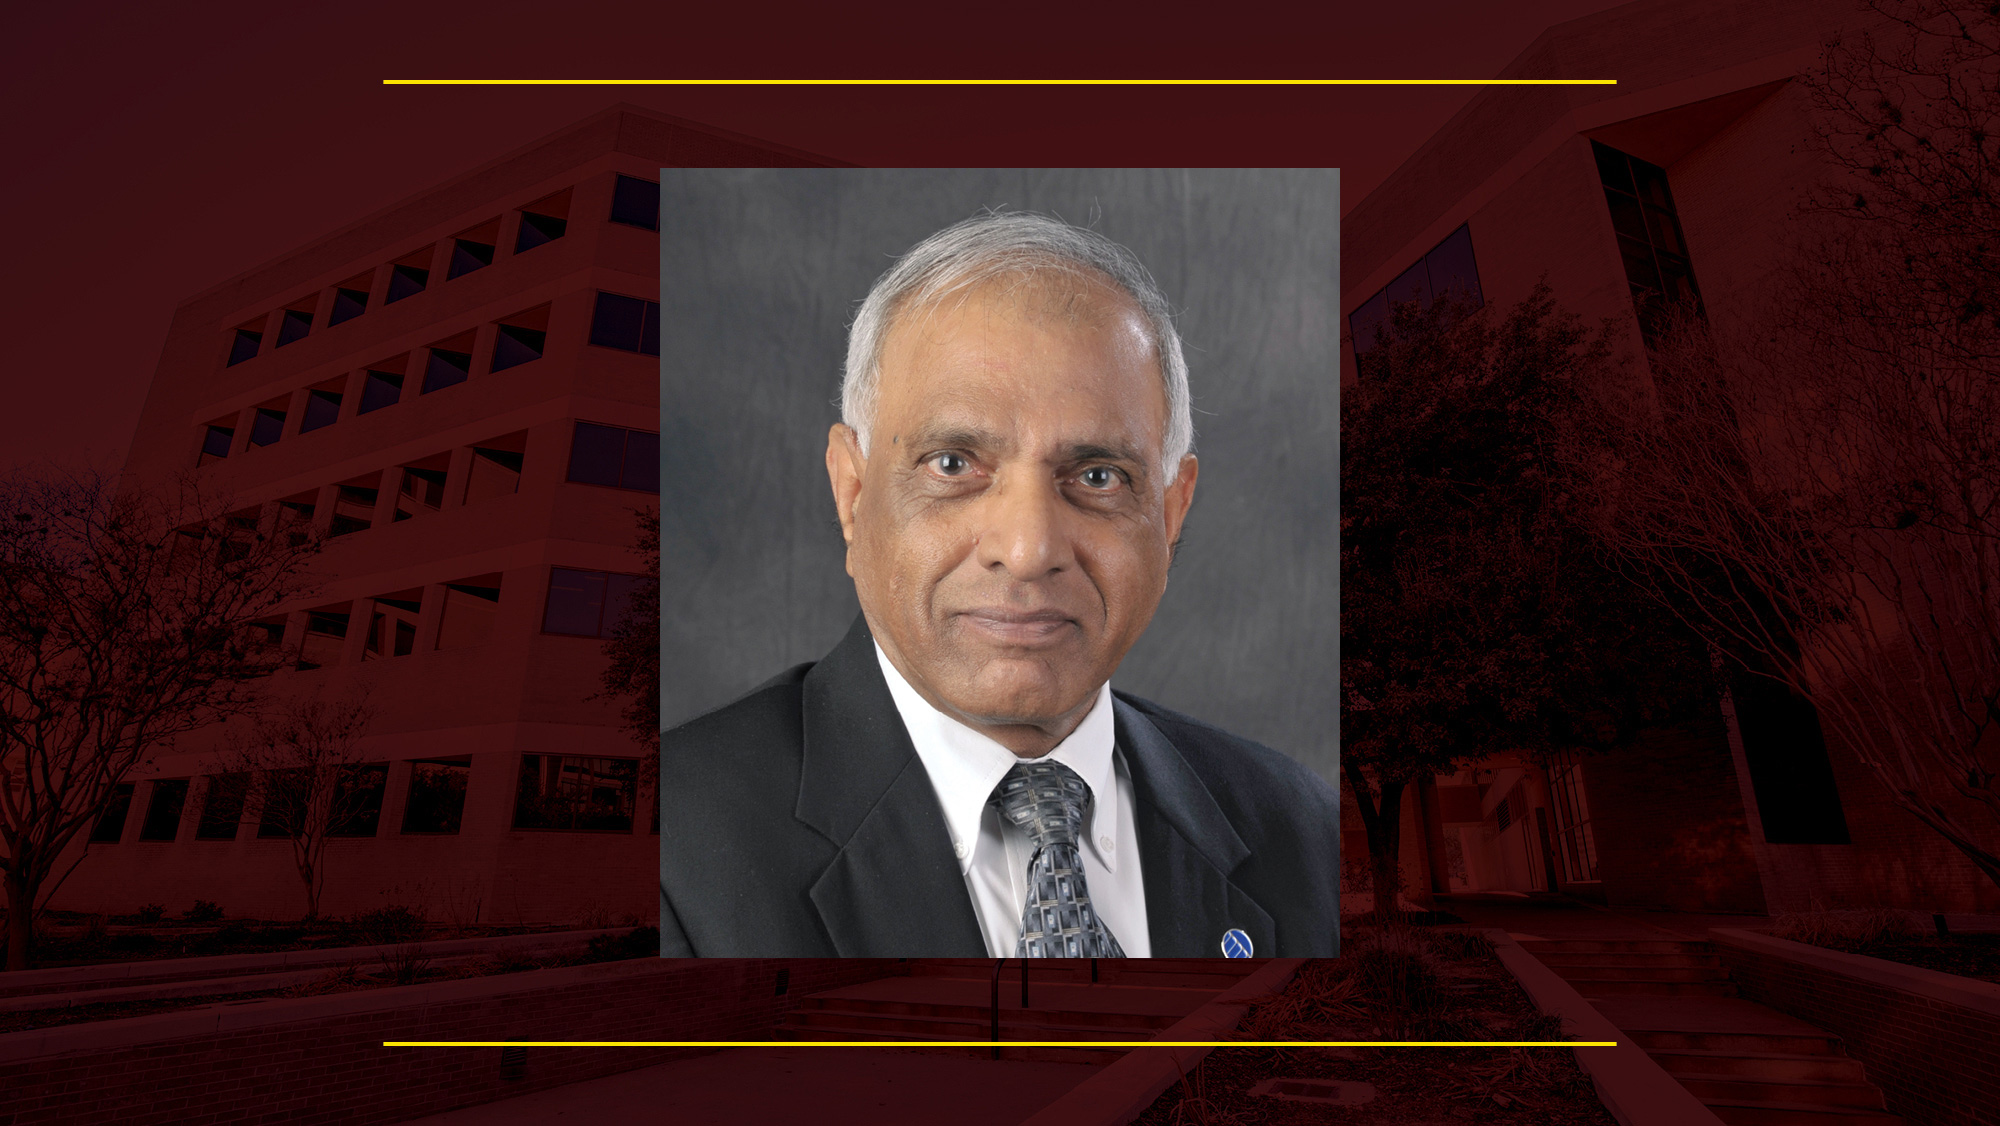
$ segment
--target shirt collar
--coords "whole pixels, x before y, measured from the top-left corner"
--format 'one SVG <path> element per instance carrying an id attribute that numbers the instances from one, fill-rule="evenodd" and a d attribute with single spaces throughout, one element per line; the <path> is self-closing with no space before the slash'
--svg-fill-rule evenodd
<path id="1" fill-rule="evenodd" d="M 906 729 L 936 791 L 963 872 L 971 867 L 980 837 L 981 818 L 994 789 L 1017 762 L 1058 761 L 1074 770 L 1091 790 L 1093 809 L 1106 811 L 1102 818 L 1092 814 L 1087 840 L 1107 869 L 1115 870 L 1117 837 L 1114 713 L 1108 681 L 1100 686 L 1091 709 L 1076 729 L 1045 757 L 1023 760 L 991 738 L 936 710 L 910 685 L 876 643 L 876 657 Z"/>

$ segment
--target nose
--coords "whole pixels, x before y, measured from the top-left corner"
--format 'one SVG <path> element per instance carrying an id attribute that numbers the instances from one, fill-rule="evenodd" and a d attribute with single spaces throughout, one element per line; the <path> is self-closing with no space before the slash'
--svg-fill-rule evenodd
<path id="1" fill-rule="evenodd" d="M 1065 502 L 1054 481 L 1021 474 L 1011 474 L 998 481 L 980 499 L 978 561 L 983 568 L 1021 582 L 1034 581 L 1074 566 L 1074 554 L 1066 532 L 1064 516 Z"/>

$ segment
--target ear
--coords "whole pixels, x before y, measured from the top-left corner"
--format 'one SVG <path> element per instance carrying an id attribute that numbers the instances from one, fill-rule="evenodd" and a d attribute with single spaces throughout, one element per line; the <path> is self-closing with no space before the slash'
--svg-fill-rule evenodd
<path id="1" fill-rule="evenodd" d="M 1178 475 L 1165 489 L 1164 499 L 1167 539 L 1169 544 L 1178 547 L 1183 523 L 1191 504 L 1198 473 L 1198 462 L 1196 457 L 1190 454 L 1182 458 Z"/>
<path id="2" fill-rule="evenodd" d="M 829 430 L 825 462 L 845 543 L 851 548 L 854 540 L 854 517 L 861 493 L 866 464 L 857 433 L 846 424 L 836 423 Z"/>

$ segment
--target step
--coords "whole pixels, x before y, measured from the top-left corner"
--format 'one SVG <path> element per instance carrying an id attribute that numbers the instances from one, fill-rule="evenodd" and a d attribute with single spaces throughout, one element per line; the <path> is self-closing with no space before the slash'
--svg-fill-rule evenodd
<path id="1" fill-rule="evenodd" d="M 1606 978 L 1566 977 L 1567 981 L 1587 999 L 1614 996 L 1642 995 L 1653 996 L 1678 996 L 1733 997 L 1737 995 L 1733 983 L 1727 980 L 1717 981 L 1669 981 L 1628 978 Z"/>
<path id="2" fill-rule="evenodd" d="M 1128 1051 L 1123 1048 L 1033 1047 L 1001 1048 L 999 1058 L 1009 1060 L 1107 1064 L 1123 1057 Z M 890 1031 L 859 1029 L 839 1030 L 841 1040 L 924 1041 L 986 1041 L 990 1035 L 990 1028 L 983 1027 L 969 1032 L 955 1029 L 945 1033 L 900 1028 Z M 1012 1027 L 1002 1024 L 1001 1038 L 1013 1040 L 1066 1039 L 1090 1039 L 1094 1037 L 1059 1034 L 1060 1030 L 1031 1027 Z M 789 1027 L 787 1022 L 779 1025 L 774 1036 L 779 1040 L 828 1039 L 827 1029 Z M 908 1050 L 981 1058 L 993 1058 L 991 1047 L 940 1047 L 917 1047 Z M 1141 1039 L 1135 1036 L 1119 1039 Z"/>
<path id="3" fill-rule="evenodd" d="M 1713 954 L 1691 953 L 1665 953 L 1649 954 L 1642 952 L 1613 951 L 1578 953 L 1545 953 L 1536 955 L 1538 960 L 1558 972 L 1570 968 L 1614 966 L 1702 967 L 1722 971 L 1720 957 Z"/>
<path id="4" fill-rule="evenodd" d="M 1664 1071 L 1678 1079 L 1682 1075 L 1753 1078 L 1781 1082 L 1826 1082 L 1857 1083 L 1866 1081 L 1865 1071 L 1859 1061 L 1843 1056 L 1768 1053 L 1762 1054 L 1689 1050 L 1649 1050 L 1648 1054 Z"/>
<path id="5" fill-rule="evenodd" d="M 990 1023 L 992 1007 L 898 1001 L 886 1002 L 862 999 L 826 999 L 808 998 L 805 1003 L 790 1011 L 794 1015 L 819 1014 L 844 1014 L 891 1020 L 973 1020 Z M 1042 1022 L 1080 1028 L 1155 1029 L 1169 1027 L 1182 1018 L 1163 1014 L 1136 1014 L 1083 1010 L 1022 1009 L 1003 1005 L 1000 1013 L 1002 1021 Z"/>
<path id="6" fill-rule="evenodd" d="M 1544 952 L 1554 954 L 1629 953 L 1653 954 L 1710 954 L 1713 950 L 1711 943 L 1699 941 L 1650 940 L 1547 940 L 1531 939 L 1519 941 L 1520 946 L 1539 957 Z"/>
<path id="7" fill-rule="evenodd" d="M 1773 1102 L 1884 1110 L 1883 1092 L 1870 1082 L 1770 1081 L 1740 1076 L 1688 1074 L 1684 1073 L 1673 1076 L 1690 1092 L 1703 1101 Z"/>
<path id="8" fill-rule="evenodd" d="M 1647 1050 L 1686 1050 L 1706 1052 L 1845 1057 L 1844 1048 L 1839 1037 L 1821 1033 L 1815 1034 L 1687 1030 L 1648 1030 L 1626 1028 L 1626 1032 L 1636 1044 Z"/>
<path id="9" fill-rule="evenodd" d="M 1834 1107 L 1820 1105 L 1779 1102 L 1725 1100 L 1706 1103 L 1711 1111 L 1728 1126 L 1902 1126 L 1903 1119 L 1884 1110 Z"/>
<path id="10" fill-rule="evenodd" d="M 1727 972 L 1716 966 L 1689 966 L 1665 964 L 1623 962 L 1575 966 L 1551 966 L 1562 978 L 1573 982 L 1595 980 L 1715 981 L 1730 981 Z"/>
<path id="11" fill-rule="evenodd" d="M 987 1039 L 991 1034 L 990 1018 L 935 1017 L 919 1018 L 834 1010 L 800 1011 L 789 1013 L 779 1027 L 800 1032 L 871 1032 L 891 1039 L 904 1033 L 942 1039 Z M 1000 1025 L 1003 1039 L 1030 1040 L 1151 1040 L 1162 1030 L 1156 1026 L 1139 1026 L 1074 1025 L 1037 1017 L 1025 1019 L 1003 1017 Z"/>
<path id="12" fill-rule="evenodd" d="M 1194 964 L 1185 968 L 1148 965 L 1115 966 L 1110 959 L 1100 963 L 1097 984 L 1196 989 L 1217 992 L 1237 984 L 1257 968 L 1238 969 L 1229 965 L 1227 960 L 1217 959 L 1206 966 L 1200 965 L 1201 960 L 1186 960 Z M 993 963 L 989 960 L 981 964 L 933 965 L 912 962 L 908 976 L 920 978 L 942 978 L 990 982 L 993 977 Z M 1029 983 L 1074 984 L 1092 984 L 1088 964 L 1066 964 L 1037 961 L 1029 970 Z M 1008 964 L 999 975 L 1003 986 L 1011 982 L 1018 986 L 1021 971 L 1018 964 Z"/>

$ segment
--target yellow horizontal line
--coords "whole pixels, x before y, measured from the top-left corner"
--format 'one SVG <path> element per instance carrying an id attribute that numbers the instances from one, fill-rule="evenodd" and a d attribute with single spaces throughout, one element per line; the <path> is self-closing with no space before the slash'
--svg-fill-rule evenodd
<path id="1" fill-rule="evenodd" d="M 383 1048 L 1617 1048 L 1617 1040 L 383 1040 Z"/>
<path id="2" fill-rule="evenodd" d="M 1538 86 L 1617 85 L 1617 79 L 1464 79 L 1241 78 L 1147 79 L 1107 78 L 762 78 L 516 79 L 384 78 L 383 85 L 480 86 L 512 85 L 569 86 Z"/>

